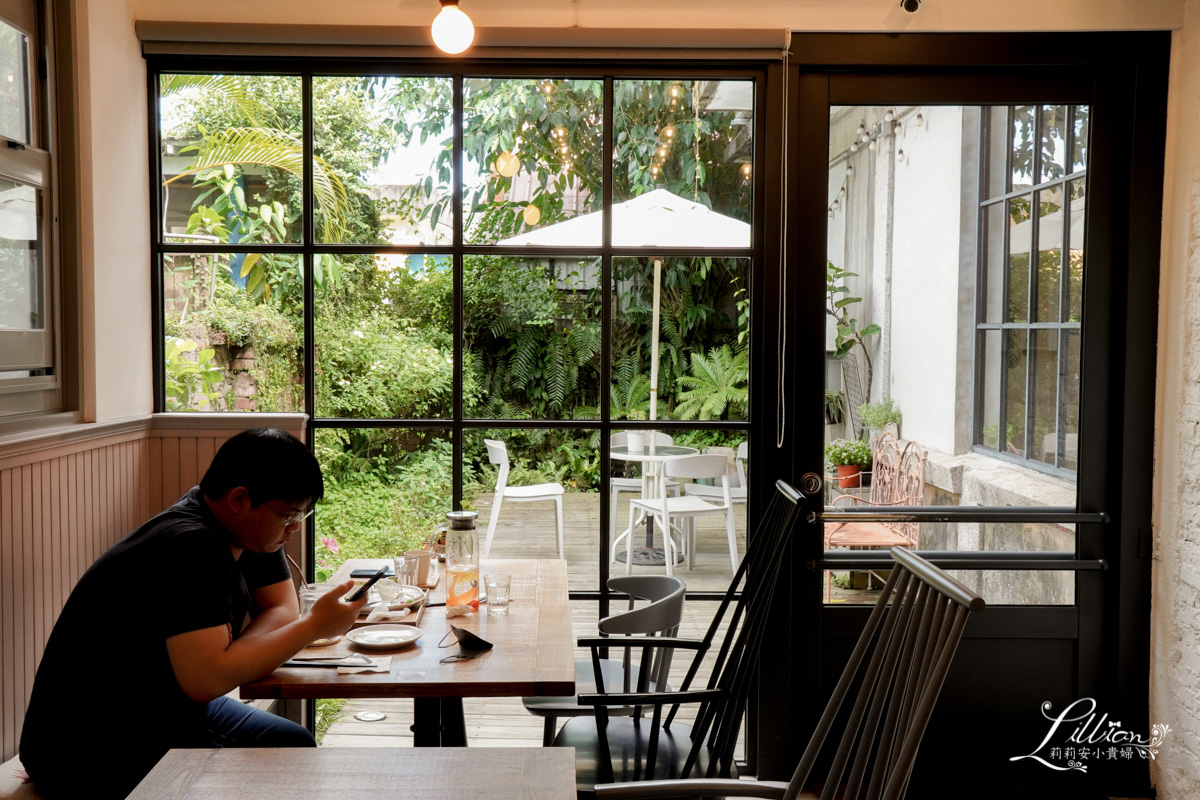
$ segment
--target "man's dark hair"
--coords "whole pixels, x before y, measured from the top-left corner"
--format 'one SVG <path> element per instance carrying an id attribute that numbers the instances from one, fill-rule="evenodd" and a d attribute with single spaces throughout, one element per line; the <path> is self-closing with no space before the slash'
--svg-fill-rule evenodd
<path id="1" fill-rule="evenodd" d="M 219 499 L 231 489 L 240 486 L 247 488 L 252 504 L 256 506 L 272 499 L 293 503 L 310 501 L 314 503 L 323 497 L 324 490 L 321 470 L 315 457 L 303 443 L 284 430 L 258 427 L 246 430 L 233 436 L 220 447 L 200 483 L 201 490 L 208 498 Z"/>

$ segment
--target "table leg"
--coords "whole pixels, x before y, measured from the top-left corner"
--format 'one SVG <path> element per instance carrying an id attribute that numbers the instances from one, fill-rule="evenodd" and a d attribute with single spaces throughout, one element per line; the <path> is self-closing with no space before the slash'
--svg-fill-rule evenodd
<path id="1" fill-rule="evenodd" d="M 414 747 L 436 747 L 443 746 L 466 747 L 467 743 L 462 698 L 433 698 L 419 697 L 414 699 L 414 723 L 411 728 L 414 734 Z"/>

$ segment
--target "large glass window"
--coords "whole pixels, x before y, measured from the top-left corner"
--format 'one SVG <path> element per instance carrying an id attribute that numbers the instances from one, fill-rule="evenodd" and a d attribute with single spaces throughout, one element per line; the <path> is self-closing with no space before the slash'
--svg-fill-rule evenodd
<path id="1" fill-rule="evenodd" d="M 491 69 L 468 76 L 358 74 L 352 64 L 308 74 L 218 73 L 194 68 L 159 72 L 158 272 L 162 289 L 162 409 L 170 411 L 303 411 L 310 414 L 330 496 L 316 519 L 318 562 L 329 566 L 350 554 L 383 556 L 422 543 L 454 505 L 479 511 L 482 535 L 495 524 L 493 555 L 555 556 L 556 505 L 505 499 L 509 486 L 562 486 L 566 558 L 587 568 L 572 575 L 572 589 L 596 590 L 609 570 L 625 571 L 606 544 L 628 527 L 629 485 L 642 486 L 642 462 L 602 461 L 603 445 L 625 428 L 657 429 L 686 449 L 723 453 L 736 490 L 734 557 L 745 549 L 749 388 L 749 285 L 756 257 L 752 209 L 756 72 L 721 80 L 678 74 L 626 78 L 613 73 L 514 75 Z M 731 551 L 723 521 L 708 535 L 705 520 L 690 556 L 692 589 L 721 589 L 728 584 Z M 662 531 L 638 525 L 638 547 L 662 548 Z M 635 561 L 634 570 L 663 571 L 656 565 Z M 603 508 L 610 530 L 599 530 Z"/>
<path id="2" fill-rule="evenodd" d="M 980 132 L 982 162 L 980 277 L 983 299 L 976 343 L 979 372 L 975 443 L 981 447 L 1066 470 L 1078 468 L 1079 344 L 1084 256 L 1084 220 L 1089 106 L 1064 105 L 991 106 L 983 111 Z"/>

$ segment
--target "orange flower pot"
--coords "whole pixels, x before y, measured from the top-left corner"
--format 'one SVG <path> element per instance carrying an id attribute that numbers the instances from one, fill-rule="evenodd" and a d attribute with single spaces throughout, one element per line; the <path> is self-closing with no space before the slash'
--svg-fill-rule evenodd
<path id="1" fill-rule="evenodd" d="M 850 488 L 859 488 L 861 480 L 861 467 L 858 465 L 837 465 L 838 487 L 843 489 Z"/>

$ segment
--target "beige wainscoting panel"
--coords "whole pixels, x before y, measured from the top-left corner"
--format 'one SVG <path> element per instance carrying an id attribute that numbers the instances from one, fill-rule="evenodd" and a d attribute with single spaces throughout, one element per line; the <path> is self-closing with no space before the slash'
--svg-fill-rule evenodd
<path id="1" fill-rule="evenodd" d="M 74 585 L 96 558 L 141 523 L 168 506 L 199 481 L 220 444 L 239 431 L 255 425 L 278 427 L 304 437 L 305 415 L 180 414 L 87 425 L 14 439 L 0 439 L 0 710 L 0 762 L 17 754 L 21 727 L 36 668 L 55 620 Z"/>

